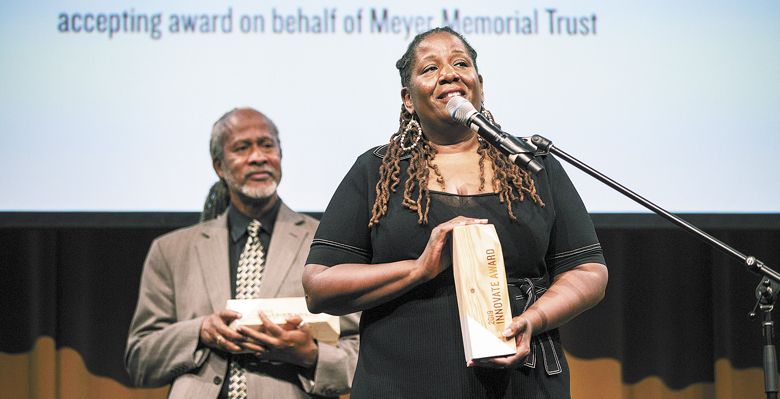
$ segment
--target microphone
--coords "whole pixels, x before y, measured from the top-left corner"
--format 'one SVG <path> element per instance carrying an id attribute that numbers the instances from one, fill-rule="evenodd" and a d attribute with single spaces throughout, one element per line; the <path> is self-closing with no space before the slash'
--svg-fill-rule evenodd
<path id="1" fill-rule="evenodd" d="M 535 174 L 544 169 L 543 165 L 534 159 L 533 154 L 535 150 L 523 141 L 501 130 L 482 114 L 478 112 L 472 104 L 466 99 L 460 96 L 455 96 L 447 103 L 446 108 L 453 119 L 469 127 L 476 132 L 489 143 L 507 156 L 509 160 L 521 168 L 531 173 Z"/>

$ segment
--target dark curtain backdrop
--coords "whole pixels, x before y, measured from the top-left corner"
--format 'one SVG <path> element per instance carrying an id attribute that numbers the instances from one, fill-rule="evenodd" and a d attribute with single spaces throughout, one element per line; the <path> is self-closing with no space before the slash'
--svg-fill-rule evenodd
<path id="1" fill-rule="evenodd" d="M 598 398 L 611 397 L 750 398 L 763 396 L 761 322 L 746 317 L 755 304 L 754 290 L 760 278 L 732 259 L 654 215 L 636 214 L 627 215 L 597 214 L 593 216 L 611 273 L 605 301 L 562 328 L 562 336 L 572 364 L 573 397 Z M 0 397 L 19 398 L 161 398 L 167 389 L 131 389 L 122 359 L 128 328 L 136 302 L 141 269 L 150 243 L 157 235 L 197 222 L 197 213 L 0 213 Z M 757 256 L 770 266 L 780 270 L 780 215 L 682 215 L 691 222 L 745 254 Z"/>

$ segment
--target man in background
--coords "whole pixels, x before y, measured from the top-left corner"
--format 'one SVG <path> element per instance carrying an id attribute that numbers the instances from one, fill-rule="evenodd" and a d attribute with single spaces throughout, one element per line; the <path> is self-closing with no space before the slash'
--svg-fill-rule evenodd
<path id="1" fill-rule="evenodd" d="M 227 326 L 242 315 L 224 308 L 229 298 L 302 297 L 301 275 L 318 221 L 292 211 L 280 200 L 277 190 L 281 177 L 281 152 L 278 129 L 270 119 L 254 109 L 242 108 L 229 111 L 213 125 L 210 148 L 213 166 L 229 198 L 227 210 L 214 219 L 164 235 L 153 242 L 144 265 L 137 307 L 130 329 L 124 362 L 132 380 L 139 386 L 160 386 L 173 383 L 169 398 L 307 398 L 313 395 L 334 396 L 348 392 L 356 364 L 358 343 L 356 314 L 340 317 L 341 335 L 336 346 L 314 340 L 308 325 L 297 316 L 289 317 L 284 324 L 274 324 L 261 314 L 263 325 L 258 329 L 243 327 L 233 329 Z M 222 200 L 210 194 L 204 212 L 214 212 L 209 200 Z"/>

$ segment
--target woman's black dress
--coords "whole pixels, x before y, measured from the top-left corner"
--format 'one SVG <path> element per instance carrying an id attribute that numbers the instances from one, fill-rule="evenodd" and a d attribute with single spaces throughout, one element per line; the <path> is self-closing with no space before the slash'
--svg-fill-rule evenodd
<path id="1" fill-rule="evenodd" d="M 528 197 L 512 206 L 518 221 L 510 221 L 505 204 L 500 203 L 497 194 L 457 195 L 432 191 L 428 225 L 418 225 L 418 214 L 401 206 L 403 180 L 391 197 L 388 211 L 377 226 L 368 229 L 380 164 L 385 145 L 360 156 L 338 188 L 322 218 L 307 262 L 329 266 L 342 263 L 381 263 L 418 258 L 424 249 L 432 228 L 459 215 L 486 219 L 495 226 L 502 246 L 514 316 L 519 313 L 530 297 L 543 294 L 553 277 L 578 265 L 590 262 L 605 263 L 592 223 L 580 198 L 559 162 L 550 156 L 544 157 L 545 170 L 535 176 L 536 187 L 546 206 L 540 207 Z M 525 366 L 509 370 L 466 367 L 452 271 L 448 269 L 436 278 L 387 303 L 362 312 L 360 327 L 361 341 L 359 357 L 351 399 L 443 398 L 564 398 L 569 396 L 569 374 L 557 330 L 536 336 Z M 407 161 L 403 160 L 400 177 L 405 181 Z"/>

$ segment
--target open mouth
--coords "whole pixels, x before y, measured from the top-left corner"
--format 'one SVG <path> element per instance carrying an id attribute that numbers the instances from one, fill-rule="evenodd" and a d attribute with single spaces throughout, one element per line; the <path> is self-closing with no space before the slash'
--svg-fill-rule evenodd
<path id="1" fill-rule="evenodd" d="M 448 91 L 443 93 L 436 98 L 441 99 L 449 100 L 453 97 L 458 96 L 463 96 L 466 94 L 461 90 L 456 90 L 452 91 Z"/>

